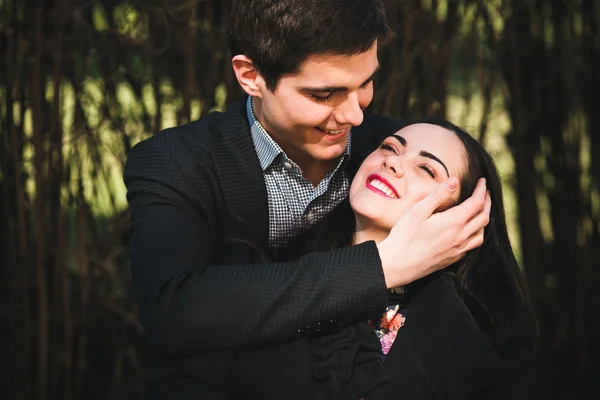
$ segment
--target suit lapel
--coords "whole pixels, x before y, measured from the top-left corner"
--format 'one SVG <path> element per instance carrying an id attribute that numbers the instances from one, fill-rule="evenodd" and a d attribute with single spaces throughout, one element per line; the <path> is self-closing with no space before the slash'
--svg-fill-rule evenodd
<path id="1" fill-rule="evenodd" d="M 235 225 L 233 234 L 241 235 L 253 241 L 263 249 L 268 247 L 268 197 L 263 175 L 252 140 L 245 108 L 245 101 L 240 101 L 230 105 L 217 127 L 219 136 L 210 143 L 212 155 L 224 195 L 226 204 L 231 213 L 232 221 Z"/>

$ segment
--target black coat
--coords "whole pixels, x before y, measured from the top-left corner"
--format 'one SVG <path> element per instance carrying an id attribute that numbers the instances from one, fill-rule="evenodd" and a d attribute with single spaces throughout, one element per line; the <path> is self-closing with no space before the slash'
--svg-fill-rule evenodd
<path id="1" fill-rule="evenodd" d="M 385 308 L 387 294 L 377 248 L 373 242 L 338 250 L 304 255 L 294 262 L 276 263 L 248 262 L 256 259 L 255 252 L 238 238 L 251 238 L 254 247 L 268 249 L 268 212 L 267 193 L 259 163 L 252 143 L 244 101 L 232 104 L 225 113 L 213 113 L 196 122 L 164 131 L 135 146 L 129 154 L 124 176 L 132 215 L 132 275 L 142 323 L 157 346 L 159 359 L 148 393 L 150 398 L 190 399 L 205 398 L 227 398 L 232 382 L 245 379 L 239 369 L 241 355 L 264 350 L 261 346 L 286 346 L 306 343 L 308 339 L 294 340 L 314 333 L 334 332 L 341 327 L 360 323 L 379 314 Z M 460 359 L 471 365 L 480 365 L 457 350 L 457 339 L 468 338 L 469 352 L 495 365 L 502 364 L 498 355 L 484 339 L 472 320 L 462 325 L 453 321 L 455 335 L 425 343 L 419 339 L 448 329 L 447 320 L 432 318 L 421 328 L 429 333 L 417 331 L 414 338 L 408 328 L 398 337 L 396 347 L 406 353 L 394 366 L 394 373 L 403 384 L 420 379 L 442 393 L 448 371 L 454 369 L 455 358 L 445 352 L 461 353 Z M 352 131 L 352 154 L 348 169 L 351 177 L 366 155 L 378 145 L 382 138 L 401 127 L 402 122 L 367 115 L 363 124 Z M 432 309 L 445 299 L 425 294 L 421 303 Z M 252 368 L 262 364 L 263 353 L 247 365 Z M 495 366 L 489 374 L 493 376 L 498 372 Z"/>
<path id="2" fill-rule="evenodd" d="M 494 348 L 479 328 L 475 320 L 458 294 L 453 278 L 446 272 L 429 279 L 411 298 L 407 320 L 383 362 L 381 355 L 381 346 L 372 329 L 365 322 L 351 325 L 323 335 L 236 353 L 231 374 L 232 398 L 239 399 L 247 398 L 300 400 L 305 399 L 354 399 L 363 398 L 371 400 L 406 399 L 532 399 L 527 385 L 529 369 L 533 356 L 533 339 L 531 326 L 526 326 L 499 349 Z"/>

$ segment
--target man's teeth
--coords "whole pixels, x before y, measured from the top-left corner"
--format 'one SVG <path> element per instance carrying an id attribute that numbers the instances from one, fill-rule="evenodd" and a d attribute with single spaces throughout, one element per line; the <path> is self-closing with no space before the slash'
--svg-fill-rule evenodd
<path id="1" fill-rule="evenodd" d="M 371 180 L 370 185 L 378 189 L 383 192 L 388 196 L 392 198 L 396 198 L 396 196 L 392 190 L 390 189 L 388 185 L 379 180 L 375 178 Z"/>
<path id="2" fill-rule="evenodd" d="M 335 130 L 330 130 L 320 129 L 324 132 L 330 135 L 337 135 L 342 133 L 345 132 L 345 129 Z"/>

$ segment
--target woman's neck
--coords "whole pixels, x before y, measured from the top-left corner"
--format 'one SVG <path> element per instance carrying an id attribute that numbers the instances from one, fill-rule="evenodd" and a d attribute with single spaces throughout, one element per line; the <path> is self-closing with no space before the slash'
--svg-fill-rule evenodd
<path id="1" fill-rule="evenodd" d="M 381 228 L 375 227 L 371 225 L 367 225 L 363 223 L 361 223 L 359 217 L 356 220 L 356 229 L 354 237 L 353 244 L 360 244 L 372 240 L 378 243 L 384 240 L 389 234 L 389 230 L 382 230 Z"/>

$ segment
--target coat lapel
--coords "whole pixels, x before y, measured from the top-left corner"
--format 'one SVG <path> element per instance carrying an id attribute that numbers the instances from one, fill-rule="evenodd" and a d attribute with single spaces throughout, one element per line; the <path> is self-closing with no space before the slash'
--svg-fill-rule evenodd
<path id="1" fill-rule="evenodd" d="M 250 240 L 262 249 L 266 249 L 268 245 L 268 196 L 261 168 L 252 140 L 245 107 L 245 101 L 239 101 L 230 105 L 217 127 L 219 136 L 209 144 L 223 192 L 227 208 L 231 212 L 232 233 Z"/>

